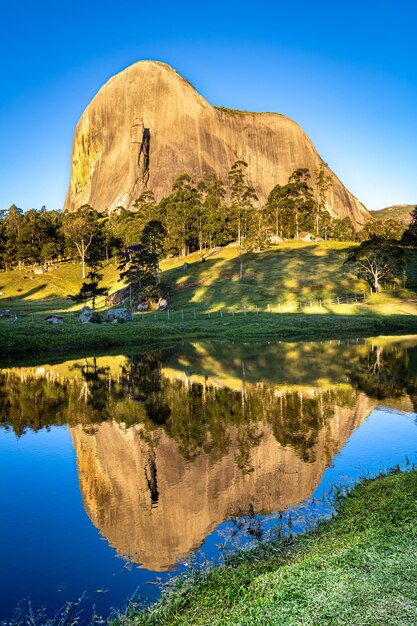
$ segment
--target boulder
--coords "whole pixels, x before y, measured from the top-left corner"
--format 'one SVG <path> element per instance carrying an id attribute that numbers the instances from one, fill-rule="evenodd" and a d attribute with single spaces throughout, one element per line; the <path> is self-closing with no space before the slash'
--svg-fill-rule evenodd
<path id="1" fill-rule="evenodd" d="M 99 323 L 103 321 L 101 314 L 97 312 L 93 309 L 91 309 L 87 306 L 84 306 L 81 310 L 79 317 L 79 322 L 84 324 L 85 323 Z"/>
<path id="2" fill-rule="evenodd" d="M 106 312 L 106 321 L 111 322 L 123 320 L 125 322 L 133 320 L 131 311 L 125 308 L 121 308 L 119 309 L 113 309 Z"/>
<path id="3" fill-rule="evenodd" d="M 45 271 L 43 267 L 36 267 L 33 269 L 33 273 L 37 275 L 41 275 L 45 273 Z"/>
<path id="4" fill-rule="evenodd" d="M 50 324 L 62 324 L 64 323 L 64 319 L 63 316 L 62 316 L 51 314 L 44 318 L 45 321 Z"/>
<path id="5" fill-rule="evenodd" d="M 150 307 L 149 304 L 150 303 L 144 302 L 137 304 L 137 309 L 135 309 L 139 312 L 143 312 L 148 311 Z"/>
<path id="6" fill-rule="evenodd" d="M 162 311 L 166 310 L 168 303 L 166 299 L 162 298 L 158 301 L 157 308 L 157 310 Z"/>

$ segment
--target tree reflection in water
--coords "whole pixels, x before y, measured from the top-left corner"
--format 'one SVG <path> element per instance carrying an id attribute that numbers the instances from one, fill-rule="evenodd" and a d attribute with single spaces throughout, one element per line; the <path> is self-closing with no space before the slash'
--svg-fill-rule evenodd
<path id="1" fill-rule="evenodd" d="M 244 509 L 252 502 L 257 512 L 281 510 L 308 497 L 315 489 L 327 465 L 373 408 L 372 399 L 408 397 L 416 408 L 417 392 L 417 340 L 403 343 L 329 342 L 318 344 L 273 344 L 256 349 L 252 346 L 191 344 L 180 349 L 155 350 L 143 355 L 89 358 L 48 366 L 0 370 L 0 422 L 21 437 L 26 430 L 68 424 L 77 456 L 78 473 L 84 504 L 90 518 L 121 554 L 138 554 L 137 560 L 154 570 L 165 569 L 204 540 L 207 535 L 231 513 Z"/>

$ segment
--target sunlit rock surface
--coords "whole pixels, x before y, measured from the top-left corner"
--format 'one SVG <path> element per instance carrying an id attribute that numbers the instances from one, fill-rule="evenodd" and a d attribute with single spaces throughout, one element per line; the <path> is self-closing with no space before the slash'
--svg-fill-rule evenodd
<path id="1" fill-rule="evenodd" d="M 251 113 L 217 108 L 208 103 L 189 82 L 168 65 L 153 61 L 140 61 L 114 76 L 103 86 L 87 107 L 77 125 L 73 142 L 70 183 L 64 208 L 72 211 L 87 203 L 100 212 L 110 211 L 120 205 L 130 208 L 135 199 L 145 190 L 152 190 L 158 200 L 170 193 L 172 183 L 179 174 L 186 172 L 198 179 L 212 172 L 224 179 L 236 159 L 244 159 L 248 164 L 248 180 L 255 188 L 262 203 L 276 184 L 285 184 L 289 176 L 296 168 L 307 167 L 312 174 L 322 161 L 311 141 L 298 124 L 283 115 L 275 113 Z M 327 196 L 327 208 L 333 216 L 350 217 L 357 228 L 370 218 L 368 211 L 343 185 L 331 170 L 333 185 Z"/>

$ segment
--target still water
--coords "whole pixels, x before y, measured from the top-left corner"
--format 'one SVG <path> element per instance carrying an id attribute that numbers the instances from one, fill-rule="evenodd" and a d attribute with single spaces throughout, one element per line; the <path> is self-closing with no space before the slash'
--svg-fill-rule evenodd
<path id="1" fill-rule="evenodd" d="M 344 342 L 243 344 L 194 342 L 144 354 L 77 359 L 65 362 L 24 367 L 6 367 L 0 370 L 0 618 L 8 620 L 21 599 L 29 597 L 34 607 L 47 606 L 51 614 L 67 600 L 75 600 L 85 592 L 86 605 L 105 615 L 135 594 L 144 601 L 155 599 L 160 591 L 155 583 L 185 569 L 192 553 L 216 559 L 232 525 L 229 518 L 253 507 L 267 528 L 288 521 L 288 512 L 302 511 L 301 519 L 329 512 L 327 495 L 336 486 L 396 465 L 408 467 L 417 462 L 417 337 L 370 339 Z"/>

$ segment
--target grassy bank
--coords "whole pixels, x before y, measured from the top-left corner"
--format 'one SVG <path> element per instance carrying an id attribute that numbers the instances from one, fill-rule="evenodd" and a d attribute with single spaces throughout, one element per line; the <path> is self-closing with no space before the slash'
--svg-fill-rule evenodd
<path id="1" fill-rule="evenodd" d="M 373 308 L 362 305 L 362 309 L 355 313 L 356 306 L 350 307 L 352 312 L 337 314 L 331 312 L 303 314 L 243 313 L 223 317 L 205 314 L 198 319 L 181 319 L 181 314 L 171 314 L 169 321 L 166 314 L 136 316 L 133 322 L 122 324 L 79 324 L 75 316 L 71 319 L 67 316 L 63 325 L 51 326 L 40 320 L 21 320 L 15 323 L 0 321 L 0 356 L 15 359 L 18 355 L 87 353 L 123 348 L 132 350 L 165 342 L 190 339 L 221 338 L 233 340 L 298 339 L 314 339 L 359 337 L 394 334 L 416 334 L 417 326 L 414 305 L 404 302 L 404 313 L 390 313 L 378 312 L 378 308 L 386 309 L 390 304 L 375 304 Z"/>
<path id="2" fill-rule="evenodd" d="M 417 623 L 417 589 L 415 582 L 417 575 L 417 470 L 407 473 L 398 473 L 366 481 L 354 489 L 341 504 L 339 512 L 334 520 L 322 524 L 313 532 L 291 540 L 279 540 L 233 556 L 226 564 L 179 583 L 173 593 L 144 614 L 119 617 L 113 624 L 161 626 L 190 625 L 242 626 L 247 625 L 307 626 L 332 625 L 404 626 Z"/>

